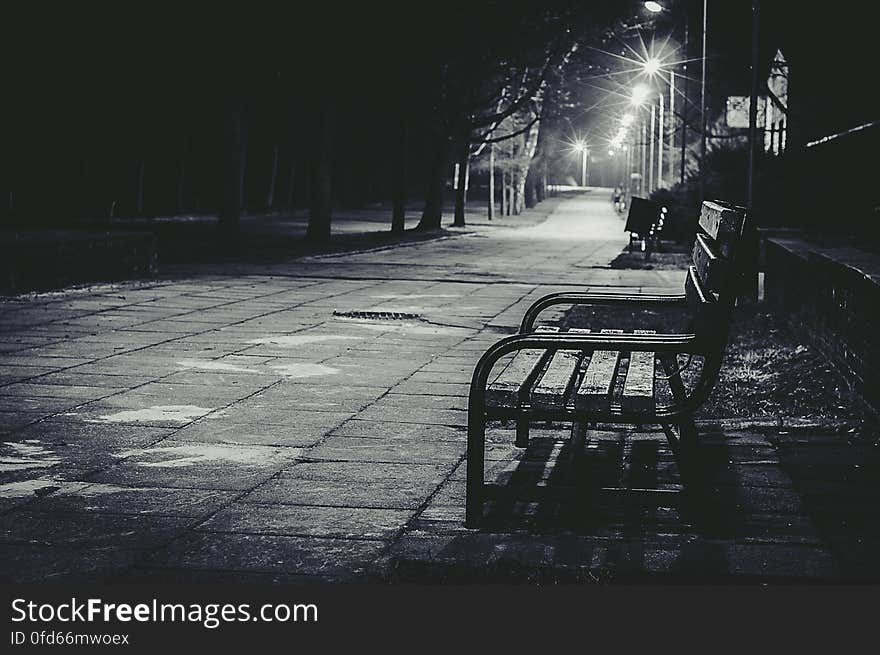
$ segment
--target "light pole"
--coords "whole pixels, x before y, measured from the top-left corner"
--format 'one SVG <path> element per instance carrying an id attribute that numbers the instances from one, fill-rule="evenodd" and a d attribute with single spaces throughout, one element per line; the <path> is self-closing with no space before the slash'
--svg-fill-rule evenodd
<path id="1" fill-rule="evenodd" d="M 654 159 L 655 129 L 655 108 L 653 103 L 651 107 L 651 172 L 649 186 L 649 193 L 662 185 L 663 138 L 664 126 L 664 98 L 662 92 L 659 95 L 659 139 L 656 140 L 658 153 L 657 164 L 657 174 L 655 179 L 654 174 Z M 655 57 L 651 57 L 644 63 L 644 71 L 650 77 L 654 77 L 661 69 L 661 61 Z"/>
<path id="2" fill-rule="evenodd" d="M 684 59 L 682 71 L 683 85 L 682 119 L 681 132 L 680 157 L 680 184 L 684 184 L 685 178 L 686 162 L 687 124 L 688 102 L 688 83 L 687 62 L 689 51 L 689 27 L 687 18 L 686 16 L 684 27 Z"/>
<path id="3" fill-rule="evenodd" d="M 581 166 L 582 170 L 581 180 L 583 188 L 587 186 L 588 158 L 588 146 L 584 143 L 578 143 L 575 147 L 576 151 L 580 152 L 582 156 Z"/>
<path id="4" fill-rule="evenodd" d="M 758 75 L 759 53 L 759 34 L 760 0 L 752 0 L 752 42 L 751 65 L 751 82 L 748 143 L 749 147 L 747 184 L 747 206 L 752 209 L 754 201 L 754 186 L 755 162 L 757 155 L 757 142 L 758 138 L 757 121 L 758 99 Z"/>
<path id="5" fill-rule="evenodd" d="M 659 101 L 659 112 L 657 134 L 657 147 L 658 151 L 655 184 L 651 184 L 649 190 L 664 187 L 663 176 L 664 144 L 666 129 L 665 96 L 661 91 L 658 95 Z M 669 152 L 668 156 L 669 164 L 669 178 L 671 184 L 673 177 L 674 118 L 675 72 L 670 68 L 669 73 Z M 661 61 L 655 57 L 651 57 L 644 63 L 644 72 L 651 77 L 662 77 L 663 65 Z M 654 138 L 654 133 L 652 129 L 651 145 L 653 154 Z M 652 104 L 652 128 L 653 123 L 654 106 Z"/>
<path id="6" fill-rule="evenodd" d="M 707 62 L 707 6 L 708 0 L 703 0 L 702 31 L 701 78 L 701 91 L 700 95 L 701 109 L 701 138 L 700 161 L 700 197 L 705 198 L 705 160 L 707 145 L 707 124 L 708 126 L 706 107 Z"/>
<path id="7" fill-rule="evenodd" d="M 640 115 L 641 141 L 640 139 L 641 163 L 640 195 L 645 195 L 646 190 L 650 194 L 650 183 L 646 188 L 646 176 L 651 169 L 648 168 L 647 155 L 647 126 L 644 117 Z M 650 92 L 649 86 L 643 84 L 638 84 L 632 89 L 631 104 L 634 108 L 641 108 L 644 104 Z M 651 153 L 651 167 L 653 167 L 653 147 Z M 653 124 L 652 126 L 652 135 L 653 133 Z"/>
<path id="8" fill-rule="evenodd" d="M 653 192 L 654 188 L 655 178 L 654 174 L 655 168 L 655 152 L 656 116 L 655 105 L 652 103 L 650 107 L 650 119 L 649 156 L 648 183 L 648 195 Z"/>
<path id="9" fill-rule="evenodd" d="M 609 156 L 615 157 L 616 152 L 622 150 L 622 158 L 616 158 L 616 182 L 625 187 L 627 198 L 631 190 L 631 145 L 625 142 L 629 141 L 628 136 L 629 128 L 635 118 L 633 114 L 627 113 L 622 117 L 620 126 L 616 135 L 610 142 Z M 621 165 L 623 165 L 623 171 L 621 171 Z"/>
<path id="10" fill-rule="evenodd" d="M 643 117 L 640 122 L 641 128 L 640 148 L 641 152 L 640 189 L 640 195 L 644 197 L 646 188 L 645 181 L 647 170 L 647 163 L 646 159 L 647 149 L 647 132 L 645 119 Z"/>

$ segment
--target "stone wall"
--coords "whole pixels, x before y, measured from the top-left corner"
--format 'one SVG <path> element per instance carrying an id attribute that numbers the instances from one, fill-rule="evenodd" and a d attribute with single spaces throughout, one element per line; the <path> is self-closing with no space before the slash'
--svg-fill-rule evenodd
<path id="1" fill-rule="evenodd" d="M 878 331 L 880 316 L 880 257 L 851 247 L 819 247 L 796 239 L 765 239 L 763 257 L 765 301 L 786 316 L 793 329 L 814 344 L 840 368 L 855 390 L 876 409 L 880 409 L 880 335 Z"/>

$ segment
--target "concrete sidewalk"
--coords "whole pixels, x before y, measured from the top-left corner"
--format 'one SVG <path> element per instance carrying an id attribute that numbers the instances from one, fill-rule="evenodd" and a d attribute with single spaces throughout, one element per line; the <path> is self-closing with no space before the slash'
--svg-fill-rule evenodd
<path id="1" fill-rule="evenodd" d="M 360 253 L 321 256 L 213 275 L 192 274 L 151 284 L 117 285 L 3 301 L 0 313 L 0 430 L 3 442 L 0 463 L 0 580 L 175 581 L 480 580 L 493 573 L 503 580 L 636 579 L 654 574 L 754 579 L 825 579 L 834 575 L 830 554 L 782 472 L 773 445 L 762 435 L 711 435 L 723 479 L 719 500 L 740 523 L 703 525 L 689 514 L 670 454 L 657 435 L 607 433 L 589 446 L 596 475 L 607 477 L 581 511 L 525 502 L 498 508 L 493 532 L 462 529 L 467 385 L 476 360 L 489 344 L 515 329 L 529 302 L 563 287 L 660 291 L 680 288 L 682 272 L 612 270 L 606 266 L 626 244 L 621 222 L 602 191 L 562 201 L 546 223 L 522 229 L 477 229 L 471 234 Z M 511 431 L 499 426 L 490 432 L 489 475 L 538 481 L 564 472 L 565 429 L 539 431 L 528 452 L 513 449 Z M 360 312 L 401 312 L 419 316 L 406 320 L 364 317 Z"/>

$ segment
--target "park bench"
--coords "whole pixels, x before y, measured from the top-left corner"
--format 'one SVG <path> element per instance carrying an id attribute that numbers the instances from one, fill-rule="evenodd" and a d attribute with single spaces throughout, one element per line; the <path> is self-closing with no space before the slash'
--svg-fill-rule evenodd
<path id="1" fill-rule="evenodd" d="M 667 209 L 658 202 L 638 197 L 632 197 L 624 230 L 629 232 L 629 251 L 632 252 L 634 243 L 641 240 L 641 248 L 645 253 L 646 259 L 650 257 L 651 252 L 660 248 L 663 230 Z"/>
<path id="2" fill-rule="evenodd" d="M 697 436 L 693 415 L 710 394 L 720 370 L 742 275 L 746 248 L 741 247 L 746 222 L 745 209 L 724 203 L 705 201 L 702 206 L 693 254 L 681 294 L 633 295 L 568 292 L 545 295 L 527 310 L 518 334 L 499 340 L 481 357 L 474 371 L 469 393 L 468 422 L 466 526 L 476 528 L 482 515 L 484 499 L 491 486 L 484 484 L 485 435 L 487 420 L 499 419 L 516 421 L 516 447 L 528 446 L 530 421 L 571 421 L 571 447 L 576 456 L 583 451 L 587 430 L 599 423 L 647 425 L 660 425 L 682 469 L 683 455 L 694 452 Z M 644 309 L 668 308 L 680 311 L 687 327 L 683 333 L 659 334 L 644 329 L 626 333 L 621 329 L 591 330 L 586 327 L 564 331 L 551 327 L 533 328 L 540 313 L 553 305 L 597 305 Z M 512 354 L 503 366 L 494 367 L 502 357 Z"/>

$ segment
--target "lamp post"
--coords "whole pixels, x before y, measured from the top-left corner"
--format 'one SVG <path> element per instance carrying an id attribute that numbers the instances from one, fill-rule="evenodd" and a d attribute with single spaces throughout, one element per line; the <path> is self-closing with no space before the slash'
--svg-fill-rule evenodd
<path id="1" fill-rule="evenodd" d="M 647 126 L 644 117 L 640 117 L 641 137 L 640 143 L 641 155 L 641 164 L 640 195 L 645 195 L 646 190 L 650 194 L 650 183 L 646 189 L 646 176 L 649 172 L 647 157 Z M 636 108 L 641 108 L 644 104 L 650 92 L 648 86 L 644 84 L 638 84 L 632 90 L 631 105 Z M 651 156 L 652 157 L 651 166 L 653 166 L 653 149 Z"/>
<path id="2" fill-rule="evenodd" d="M 688 97 L 688 84 L 687 63 L 689 48 L 689 30 L 688 21 L 685 19 L 684 30 L 684 60 L 682 69 L 683 87 L 682 119 L 681 130 L 680 159 L 680 184 L 684 184 L 685 179 L 686 159 L 687 127 Z"/>
<path id="3" fill-rule="evenodd" d="M 648 195 L 653 192 L 654 188 L 655 178 L 654 174 L 655 168 L 655 152 L 656 116 L 655 105 L 652 103 L 650 107 L 650 119 L 649 156 L 648 183 Z"/>
<path id="4" fill-rule="evenodd" d="M 666 121 L 665 98 L 664 93 L 658 93 L 659 105 L 657 150 L 656 185 L 652 184 L 649 190 L 663 187 L 664 142 L 666 131 Z M 671 184 L 674 177 L 673 172 L 674 126 L 674 110 L 675 72 L 670 68 L 669 73 L 669 152 L 668 156 L 669 164 L 669 179 Z M 651 57 L 644 63 L 644 72 L 651 77 L 660 76 L 663 66 L 662 62 L 655 57 Z M 652 129 L 651 145 L 653 154 L 654 134 Z M 654 108 L 652 105 L 652 121 Z"/>
<path id="5" fill-rule="evenodd" d="M 749 148 L 747 186 L 747 206 L 752 209 L 754 202 L 754 186 L 755 162 L 757 155 L 758 136 L 757 123 L 758 97 L 759 34 L 760 0 L 752 0 L 752 42 L 751 65 L 751 81 L 748 142 Z"/>
<path id="6" fill-rule="evenodd" d="M 628 138 L 629 132 L 629 128 L 635 118 L 633 114 L 627 113 L 622 117 L 620 126 L 616 135 L 610 142 L 609 156 L 615 158 L 615 170 L 616 186 L 623 186 L 626 190 L 627 198 L 631 190 L 631 146 Z"/>
<path id="7" fill-rule="evenodd" d="M 582 158 L 581 165 L 582 171 L 581 180 L 583 188 L 587 186 L 589 148 L 585 143 L 581 142 L 576 144 L 575 149 L 576 151 L 581 153 Z"/>

